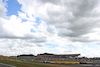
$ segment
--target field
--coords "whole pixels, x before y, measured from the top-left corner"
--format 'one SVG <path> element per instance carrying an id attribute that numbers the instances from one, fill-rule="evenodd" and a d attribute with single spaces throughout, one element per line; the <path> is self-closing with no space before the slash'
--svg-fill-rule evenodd
<path id="1" fill-rule="evenodd" d="M 18 67 L 80 67 L 78 66 L 73 66 L 61 65 L 52 64 L 40 63 L 31 62 L 19 61 L 6 60 L 2 60 L 4 59 L 0 60 L 1 63 L 3 63 L 11 65 Z"/>

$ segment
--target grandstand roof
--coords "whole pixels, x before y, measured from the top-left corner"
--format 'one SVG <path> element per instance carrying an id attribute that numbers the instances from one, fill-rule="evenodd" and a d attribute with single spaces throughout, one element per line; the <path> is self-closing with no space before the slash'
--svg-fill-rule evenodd
<path id="1" fill-rule="evenodd" d="M 55 54 L 46 53 L 42 54 L 38 54 L 41 55 L 49 55 L 60 56 L 79 56 L 81 54 Z"/>
<path id="2" fill-rule="evenodd" d="M 57 56 L 79 56 L 81 54 L 60 54 L 58 55 L 54 55 Z"/>

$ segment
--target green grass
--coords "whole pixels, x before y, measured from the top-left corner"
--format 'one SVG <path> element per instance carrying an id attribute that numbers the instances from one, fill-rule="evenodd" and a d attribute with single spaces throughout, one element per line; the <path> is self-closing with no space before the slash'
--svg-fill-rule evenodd
<path id="1" fill-rule="evenodd" d="M 27 59 L 21 58 L 17 58 L 17 60 L 33 60 L 31 59 Z"/>
<path id="2" fill-rule="evenodd" d="M 78 67 L 76 66 L 72 66 L 62 65 L 50 64 L 41 63 L 29 62 L 17 61 L 4 60 L 0 60 L 1 63 L 3 63 L 11 65 L 18 67 Z"/>

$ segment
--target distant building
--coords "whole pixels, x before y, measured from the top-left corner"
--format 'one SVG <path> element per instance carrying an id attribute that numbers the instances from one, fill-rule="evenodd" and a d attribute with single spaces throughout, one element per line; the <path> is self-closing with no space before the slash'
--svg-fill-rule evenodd
<path id="1" fill-rule="evenodd" d="M 33 59 L 35 56 L 31 54 L 28 55 L 24 54 L 22 55 L 18 55 L 17 58 L 21 58 L 28 59 Z"/>
<path id="2" fill-rule="evenodd" d="M 0 55 L 0 57 L 3 57 L 3 55 Z"/>
<path id="3" fill-rule="evenodd" d="M 0 58 L 4 57 L 2 56 L 4 55 L 0 55 Z"/>

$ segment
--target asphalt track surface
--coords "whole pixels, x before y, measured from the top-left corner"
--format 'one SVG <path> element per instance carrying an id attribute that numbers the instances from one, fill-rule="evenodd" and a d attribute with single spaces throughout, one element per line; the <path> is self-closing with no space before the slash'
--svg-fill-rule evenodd
<path id="1" fill-rule="evenodd" d="M 9 65 L 1 63 L 0 62 L 0 67 L 17 67 L 15 66 Z"/>
<path id="2" fill-rule="evenodd" d="M 49 64 L 53 64 L 64 65 L 73 66 L 86 67 L 100 67 L 100 64 L 96 63 L 92 64 L 94 63 L 82 64 L 72 64 L 60 63 L 46 63 Z"/>
<path id="3" fill-rule="evenodd" d="M 72 66 L 85 67 L 100 67 L 100 63 L 93 63 L 81 64 L 73 64 L 61 63 L 46 63 L 42 62 L 30 61 L 25 61 L 28 62 L 33 62 L 38 63 L 51 64 L 64 65 Z M 15 66 L 8 65 L 6 64 L 0 63 L 0 67 L 17 67 Z M 20 61 L 21 61 L 21 60 L 20 59 Z"/>
<path id="4" fill-rule="evenodd" d="M 38 63 L 42 63 L 47 64 L 51 64 L 64 65 L 72 66 L 85 67 L 100 67 L 100 63 L 93 63 L 81 64 L 73 64 L 61 63 L 49 63 L 39 62 L 35 62 Z M 33 62 L 31 61 L 26 61 L 29 62 Z"/>

